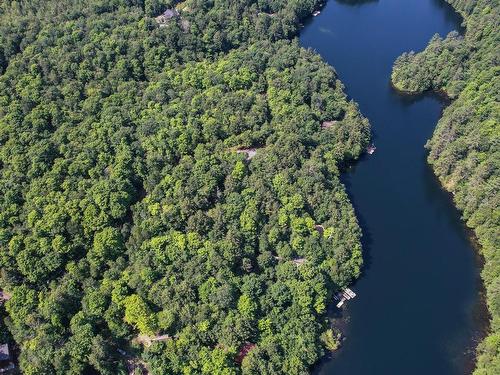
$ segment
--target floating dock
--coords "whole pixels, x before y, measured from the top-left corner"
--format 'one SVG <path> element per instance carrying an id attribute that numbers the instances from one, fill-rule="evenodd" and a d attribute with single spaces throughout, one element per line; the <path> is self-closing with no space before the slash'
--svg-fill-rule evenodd
<path id="1" fill-rule="evenodd" d="M 356 297 L 356 295 L 350 288 L 346 288 L 345 291 L 348 295 L 352 298 Z"/>
<path id="2" fill-rule="evenodd" d="M 356 297 L 356 293 L 355 293 L 349 288 L 347 288 L 337 293 L 333 296 L 334 300 L 339 302 L 336 305 L 337 309 L 338 308 L 342 307 L 345 302 Z"/>

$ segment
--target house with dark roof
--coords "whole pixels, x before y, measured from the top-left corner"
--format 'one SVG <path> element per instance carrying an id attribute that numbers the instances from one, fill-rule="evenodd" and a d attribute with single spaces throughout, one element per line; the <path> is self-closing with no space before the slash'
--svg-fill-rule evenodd
<path id="1" fill-rule="evenodd" d="M 167 9 L 162 14 L 155 18 L 155 19 L 160 26 L 165 25 L 170 21 L 175 19 L 179 17 L 180 16 L 179 12 L 175 9 Z"/>
<path id="2" fill-rule="evenodd" d="M 7 373 L 14 369 L 14 364 L 11 357 L 9 349 L 8 344 L 0 344 L 0 373 Z"/>
<path id="3" fill-rule="evenodd" d="M 0 362 L 5 361 L 10 361 L 10 356 L 9 349 L 7 344 L 0 344 Z"/>

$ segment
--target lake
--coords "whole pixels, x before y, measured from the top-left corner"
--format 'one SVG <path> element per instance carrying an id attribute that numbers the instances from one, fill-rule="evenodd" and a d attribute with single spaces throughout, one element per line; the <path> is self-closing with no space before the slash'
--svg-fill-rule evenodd
<path id="1" fill-rule="evenodd" d="M 366 155 L 345 173 L 343 179 L 362 225 L 365 266 L 362 277 L 352 288 L 359 296 L 348 302 L 342 313 L 346 338 L 341 349 L 319 366 L 317 373 L 341 375 L 437 374 L 441 375 L 471 373 L 476 345 L 484 330 L 486 317 L 481 296 L 482 287 L 479 275 L 480 263 L 470 234 L 462 223 L 449 194 L 443 190 L 426 161 L 427 154 L 424 145 L 431 136 L 445 104 L 436 94 L 413 97 L 399 95 L 390 87 L 390 75 L 393 62 L 404 51 L 423 49 L 435 32 L 444 36 L 451 31 L 460 29 L 461 19 L 443 0 L 380 0 L 350 1 L 332 0 L 303 29 L 300 37 L 301 45 L 314 49 L 335 68 L 350 97 L 358 103 L 362 112 L 371 122 L 377 151 L 372 155 Z"/>

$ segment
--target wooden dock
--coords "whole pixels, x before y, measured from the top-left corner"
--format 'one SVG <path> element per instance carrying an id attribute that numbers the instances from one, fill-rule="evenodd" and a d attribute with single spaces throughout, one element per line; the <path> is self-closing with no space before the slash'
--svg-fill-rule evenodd
<path id="1" fill-rule="evenodd" d="M 350 300 L 356 297 L 356 293 L 355 293 L 349 288 L 347 288 L 337 293 L 333 296 L 334 300 L 339 302 L 336 305 L 337 309 L 338 308 L 342 307 L 346 301 Z"/>
<path id="2" fill-rule="evenodd" d="M 376 151 L 376 147 L 372 144 L 373 145 L 368 146 L 366 150 L 367 153 L 371 155 Z"/>

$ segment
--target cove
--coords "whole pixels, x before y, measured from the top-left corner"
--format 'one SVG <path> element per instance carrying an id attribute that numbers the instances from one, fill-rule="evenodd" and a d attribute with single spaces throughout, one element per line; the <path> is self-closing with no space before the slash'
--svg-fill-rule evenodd
<path id="1" fill-rule="evenodd" d="M 443 0 L 366 0 L 362 1 L 332 0 L 305 27 L 300 36 L 301 45 L 315 50 L 335 68 L 349 96 L 359 104 L 361 111 L 371 122 L 377 149 L 374 155 L 367 155 L 344 173 L 343 179 L 357 213 L 362 228 L 365 266 L 362 277 L 353 287 L 358 296 L 342 310 L 346 339 L 339 351 L 319 366 L 317 373 L 341 375 L 437 374 L 441 375 L 470 373 L 474 363 L 475 347 L 480 336 L 484 319 L 478 256 L 468 233 L 448 193 L 443 190 L 426 161 L 427 154 L 424 145 L 431 136 L 445 104 L 443 100 L 432 94 L 415 97 L 401 96 L 390 87 L 390 75 L 393 62 L 404 51 L 423 50 L 434 33 L 444 36 L 451 31 L 460 29 L 461 19 Z"/>

